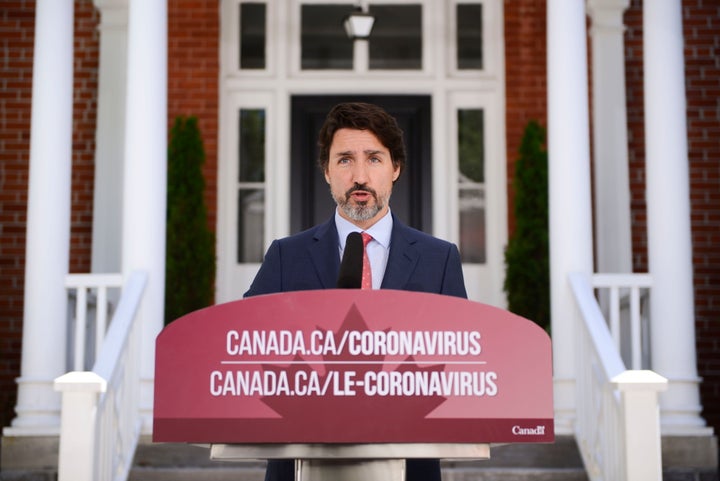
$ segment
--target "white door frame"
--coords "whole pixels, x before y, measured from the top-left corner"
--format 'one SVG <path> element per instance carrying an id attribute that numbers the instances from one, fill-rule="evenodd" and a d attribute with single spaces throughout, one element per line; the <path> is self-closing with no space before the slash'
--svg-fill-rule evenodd
<path id="1" fill-rule="evenodd" d="M 384 0 L 380 3 L 423 4 L 423 69 L 415 71 L 368 71 L 364 42 L 356 42 L 355 71 L 301 71 L 299 67 L 300 47 L 300 3 L 348 3 L 349 9 L 356 4 L 354 0 L 267 0 L 266 47 L 267 68 L 260 71 L 242 71 L 237 68 L 239 28 L 239 0 L 222 0 L 219 154 L 218 165 L 218 246 L 217 303 L 241 298 L 258 269 L 259 263 L 237 264 L 236 256 L 238 109 L 243 108 L 263 108 L 266 113 L 265 224 L 263 232 L 265 249 L 276 238 L 288 235 L 290 227 L 290 100 L 293 95 L 351 94 L 366 95 L 429 95 L 432 100 L 432 161 L 433 235 L 457 243 L 459 238 L 456 165 L 457 153 L 457 108 L 482 108 L 485 116 L 487 259 L 485 264 L 464 264 L 465 280 L 470 298 L 501 307 L 506 304 L 502 286 L 504 275 L 503 251 L 507 241 L 507 192 L 505 117 L 503 9 L 501 0 Z M 483 9 L 484 70 L 480 71 L 459 71 L 452 66 L 455 55 L 454 11 L 457 3 L 482 3 Z"/>

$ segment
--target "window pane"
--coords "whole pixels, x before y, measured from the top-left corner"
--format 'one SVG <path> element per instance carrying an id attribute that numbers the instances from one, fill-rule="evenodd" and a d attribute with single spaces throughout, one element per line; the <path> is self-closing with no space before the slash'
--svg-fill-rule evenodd
<path id="1" fill-rule="evenodd" d="M 302 70 L 321 69 L 353 69 L 353 41 L 348 38 L 343 26 L 343 18 L 354 9 L 352 4 L 342 5 L 301 5 L 301 66 Z"/>
<path id="2" fill-rule="evenodd" d="M 241 3 L 240 8 L 240 69 L 264 69 L 266 60 L 265 57 L 266 33 L 265 29 L 266 23 L 266 5 L 263 3 Z"/>
<path id="3" fill-rule="evenodd" d="M 459 109 L 458 114 L 458 142 L 459 200 L 460 248 L 462 261 L 468 263 L 486 263 L 486 216 L 484 188 L 484 114 L 482 109 Z"/>
<path id="4" fill-rule="evenodd" d="M 462 109 L 458 111 L 458 123 L 459 169 L 461 177 L 473 182 L 484 182 L 484 121 L 482 109 Z"/>
<path id="5" fill-rule="evenodd" d="M 485 208 L 484 191 L 480 188 L 476 189 L 466 189 L 460 190 L 459 196 L 460 218 L 460 248 L 462 262 L 469 263 L 486 263 L 486 257 Z"/>
<path id="6" fill-rule="evenodd" d="M 264 189 L 239 189 L 238 196 L 238 207 L 237 258 L 237 263 L 261 262 L 263 257 L 264 233 Z"/>
<path id="7" fill-rule="evenodd" d="M 370 5 L 369 12 L 375 16 L 375 21 L 369 41 L 369 69 L 404 69 L 422 69 L 422 5 Z"/>
<path id="8" fill-rule="evenodd" d="M 457 69 L 483 69 L 482 21 L 482 4 L 459 4 L 456 6 L 457 30 Z"/>
<path id="9" fill-rule="evenodd" d="M 261 109 L 249 110 L 251 109 L 240 109 L 239 156 L 239 182 L 264 182 L 265 152 L 265 111 Z"/>

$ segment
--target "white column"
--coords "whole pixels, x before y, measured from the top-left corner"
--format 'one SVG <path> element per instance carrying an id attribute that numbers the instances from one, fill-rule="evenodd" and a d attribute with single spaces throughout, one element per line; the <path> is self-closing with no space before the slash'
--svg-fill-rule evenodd
<path id="1" fill-rule="evenodd" d="M 584 2 L 573 0 L 549 0 L 547 6 L 549 198 L 551 299 L 556 430 L 560 434 L 571 434 L 575 415 L 574 322 L 575 306 L 567 275 L 575 271 L 589 275 L 593 272 L 589 145 L 588 91 L 585 10 Z"/>
<path id="2" fill-rule="evenodd" d="M 700 415 L 699 382 L 696 367 L 694 302 L 690 216 L 689 178 L 681 5 L 681 0 L 657 0 L 643 3 L 644 87 L 646 165 L 646 191 L 648 226 L 648 249 L 649 269 L 653 279 L 651 295 L 651 347 L 652 369 L 669 380 L 669 390 L 660 396 L 662 430 L 664 434 L 688 434 L 707 433 L 708 429 Z"/>
<path id="3" fill-rule="evenodd" d="M 94 3 L 100 12 L 100 51 L 98 81 L 97 120 L 95 142 L 95 166 L 92 245 L 92 273 L 112 273 L 121 272 L 122 206 L 124 143 L 127 65 L 127 32 L 128 0 L 95 0 Z"/>
<path id="4" fill-rule="evenodd" d="M 143 418 L 143 431 L 148 434 L 151 430 L 153 390 L 155 339 L 163 326 L 165 267 L 166 182 L 167 146 L 167 0 L 129 0 L 128 67 L 126 121 L 123 220 L 123 271 L 126 275 L 135 269 L 148 272 L 148 282 L 138 314 L 142 325 L 141 396 L 141 414 Z"/>
<path id="5" fill-rule="evenodd" d="M 24 297 L 23 339 L 21 363 L 21 375 L 18 379 L 17 417 L 12 421 L 11 427 L 4 431 L 5 435 L 57 435 L 59 431 L 60 398 L 53 388 L 54 379 L 66 371 L 67 297 L 64 285 L 69 263 L 72 135 L 73 61 L 73 30 L 74 8 L 73 0 L 38 0 L 36 4 L 33 74 L 32 106 Z"/>
<path id="6" fill-rule="evenodd" d="M 595 246 L 597 258 L 597 271 L 608 273 L 632 273 L 632 255 L 627 123 L 624 54 L 624 34 L 623 14 L 629 5 L 629 0 L 588 0 L 588 8 L 592 21 L 591 34 L 592 46 L 593 151 L 595 210 Z"/>

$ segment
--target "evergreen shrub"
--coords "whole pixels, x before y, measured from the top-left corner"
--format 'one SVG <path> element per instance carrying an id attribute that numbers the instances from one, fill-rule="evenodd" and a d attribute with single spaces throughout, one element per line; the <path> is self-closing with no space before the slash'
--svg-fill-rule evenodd
<path id="1" fill-rule="evenodd" d="M 177 117 L 171 130 L 168 153 L 166 257 L 165 324 L 195 310 L 212 305 L 214 301 L 215 260 L 215 241 L 214 234 L 208 226 L 206 205 L 204 199 L 205 184 L 202 167 L 206 157 L 197 118 L 191 117 Z"/>
<path id="2" fill-rule="evenodd" d="M 516 225 L 505 252 L 506 276 L 504 286 L 510 311 L 535 322 L 549 332 L 550 328 L 550 287 L 549 264 L 548 199 L 548 157 L 545 147 L 545 130 L 537 121 L 530 121 L 525 129 L 520 148 L 513 181 L 514 195 L 514 216 Z"/>

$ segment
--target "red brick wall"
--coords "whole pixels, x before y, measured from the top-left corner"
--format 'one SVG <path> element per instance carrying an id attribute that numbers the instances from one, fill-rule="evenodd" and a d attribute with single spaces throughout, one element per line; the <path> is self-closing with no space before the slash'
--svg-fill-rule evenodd
<path id="1" fill-rule="evenodd" d="M 91 272 L 92 225 L 94 185 L 94 165 L 97 104 L 99 42 L 99 13 L 93 6 L 92 2 L 76 1 L 75 6 L 73 114 L 72 205 L 71 219 L 70 272 Z"/>
<path id="2" fill-rule="evenodd" d="M 220 13 L 218 0 L 170 0 L 169 7 L 168 35 L 169 39 L 168 50 L 168 130 L 172 127 L 174 120 L 177 116 L 197 116 L 205 148 L 206 160 L 203 169 L 206 181 L 206 205 L 208 209 L 208 222 L 211 229 L 215 232 L 217 205 L 217 167 L 218 107 Z"/>
<path id="3" fill-rule="evenodd" d="M 648 268 L 647 259 L 647 234 L 645 192 L 645 174 L 644 163 L 645 151 L 643 101 L 643 63 L 642 22 L 642 7 L 635 1 L 625 14 L 625 23 L 627 27 L 625 38 L 625 55 L 627 107 L 629 151 L 629 168 L 631 199 L 631 211 L 633 254 L 633 268 L 635 272 L 647 272 Z"/>
<path id="4" fill-rule="evenodd" d="M 685 63 L 688 124 L 689 164 L 691 195 L 691 222 L 693 249 L 696 338 L 699 374 L 703 379 L 701 386 L 701 400 L 704 408 L 703 417 L 720 433 L 720 154 L 720 49 L 720 4 L 698 0 L 682 0 L 685 44 Z M 627 28 L 625 39 L 628 107 L 630 175 L 632 198 L 631 203 L 633 227 L 633 263 L 635 272 L 646 272 L 648 268 L 644 179 L 645 149 L 644 135 L 642 41 L 642 0 L 633 0 L 625 16 Z"/>
<path id="5" fill-rule="evenodd" d="M 0 348 L 0 426 L 6 426 L 14 416 L 16 389 L 15 378 L 19 375 L 22 332 L 26 214 L 30 136 L 30 123 L 35 10 L 35 2 L 28 0 L 4 1 L 0 13 L 0 37 L 3 58 L 0 67 Z M 72 180 L 71 251 L 70 272 L 88 272 L 90 267 L 93 168 L 98 39 L 96 12 L 91 2 L 75 1 L 75 40 Z"/>
<path id="6" fill-rule="evenodd" d="M 504 9 L 506 92 L 506 115 L 507 181 L 509 224 L 510 232 L 514 231 L 512 180 L 514 176 L 514 168 L 525 127 L 530 120 L 535 120 L 547 127 L 547 110 L 546 106 L 547 90 L 546 49 L 546 2 L 542 0 L 504 0 Z"/>

